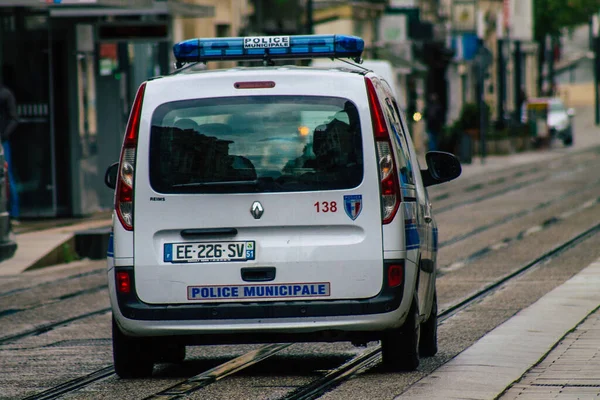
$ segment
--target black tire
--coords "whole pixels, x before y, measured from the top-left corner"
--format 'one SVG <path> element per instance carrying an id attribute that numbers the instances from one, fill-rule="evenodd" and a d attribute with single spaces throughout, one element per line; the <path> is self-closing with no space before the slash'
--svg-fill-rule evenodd
<path id="1" fill-rule="evenodd" d="M 382 356 L 383 366 L 390 371 L 413 371 L 419 367 L 419 349 L 420 325 L 418 322 L 418 314 L 417 301 L 413 300 L 409 314 L 404 324 L 401 328 L 385 331 L 381 340 Z"/>
<path id="2" fill-rule="evenodd" d="M 145 338 L 129 337 L 122 333 L 113 317 L 112 328 L 113 350 L 113 359 L 115 371 L 118 376 L 125 379 L 151 377 L 154 364 L 154 357 L 149 340 Z"/>
<path id="3" fill-rule="evenodd" d="M 421 333 L 419 345 L 419 352 L 420 356 L 427 357 L 433 356 L 437 353 L 438 349 L 437 336 L 438 314 L 437 294 L 435 291 L 434 294 L 432 309 L 429 317 L 421 326 Z"/>
<path id="4" fill-rule="evenodd" d="M 155 361 L 163 363 L 180 363 L 185 360 L 186 354 L 186 346 L 179 343 L 166 342 L 160 344 L 155 351 Z"/>
<path id="5" fill-rule="evenodd" d="M 566 146 L 572 146 L 573 142 L 573 138 L 571 134 L 570 136 L 565 137 L 563 140 L 563 144 Z"/>

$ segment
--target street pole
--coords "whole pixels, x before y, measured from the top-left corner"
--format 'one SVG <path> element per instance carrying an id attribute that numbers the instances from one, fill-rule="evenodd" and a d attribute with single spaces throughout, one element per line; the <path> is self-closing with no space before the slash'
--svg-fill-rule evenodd
<path id="1" fill-rule="evenodd" d="M 595 124 L 600 126 L 600 95 L 599 91 L 600 81 L 600 37 L 596 36 L 594 39 L 595 49 L 595 63 L 594 74 L 595 80 L 594 78 L 595 84 Z"/>
<path id="2" fill-rule="evenodd" d="M 467 66 L 464 64 L 460 64 L 459 67 L 459 71 L 461 86 L 461 107 L 463 107 L 467 102 L 467 89 L 468 91 L 467 82 Z"/>
<path id="3" fill-rule="evenodd" d="M 592 18 L 593 43 L 595 56 L 594 60 L 594 64 L 595 102 L 595 124 L 600 126 L 600 95 L 599 91 L 600 79 L 600 41 L 599 32 L 600 28 L 599 19 L 596 13 Z"/>
<path id="4" fill-rule="evenodd" d="M 589 43 L 588 41 L 589 51 L 594 51 L 594 35 L 593 28 L 594 30 L 593 23 L 593 16 L 589 18 L 589 30 L 588 35 Z"/>
<path id="5" fill-rule="evenodd" d="M 496 70 L 497 80 L 497 120 L 504 122 L 504 107 L 506 96 L 506 83 L 504 51 L 504 40 L 502 36 L 498 36 L 497 43 L 497 60 L 498 62 Z"/>
<path id="6" fill-rule="evenodd" d="M 497 37 L 496 45 L 498 56 L 498 64 L 496 67 L 496 79 L 498 83 L 496 93 L 497 98 L 496 103 L 496 111 L 498 122 L 499 120 L 504 127 L 504 104 L 506 101 L 506 62 L 504 59 L 504 14 L 499 12 L 496 18 L 496 39 Z"/>
<path id="7" fill-rule="evenodd" d="M 255 3 L 256 27 L 255 25 L 254 30 L 257 33 L 264 34 L 264 13 L 263 0 L 257 0 Z"/>
<path id="8" fill-rule="evenodd" d="M 521 97 L 522 85 L 521 79 L 522 75 L 522 61 L 521 44 L 520 40 L 514 40 L 514 97 L 515 111 L 514 113 L 515 117 L 515 123 L 519 124 L 521 120 L 521 103 L 522 95 Z"/>
<path id="9" fill-rule="evenodd" d="M 485 90 L 485 69 L 487 69 L 486 60 L 484 60 L 486 26 L 483 10 L 477 10 L 477 26 L 478 48 L 476 59 L 477 71 L 477 98 L 479 105 L 479 113 L 480 131 L 479 135 L 480 139 L 480 149 L 481 163 L 484 164 L 486 155 L 486 130 L 487 118 L 485 110 L 484 112 L 485 102 L 484 96 Z"/>
<path id="10" fill-rule="evenodd" d="M 307 25 L 306 30 L 309 35 L 314 33 L 314 29 L 313 8 L 313 0 L 307 0 L 306 7 L 306 15 Z"/>
<path id="11" fill-rule="evenodd" d="M 554 39 L 548 34 L 547 46 L 547 50 L 548 72 L 548 89 L 551 96 L 555 95 L 554 94 L 553 90 L 554 88 L 555 74 L 554 68 L 555 70 L 554 63 Z"/>
<path id="12" fill-rule="evenodd" d="M 487 125 L 485 109 L 484 92 L 484 84 L 485 76 L 483 56 L 481 54 L 477 61 L 478 77 L 477 92 L 479 105 L 480 115 L 480 147 L 481 163 L 484 164 L 486 155 L 486 125 Z"/>

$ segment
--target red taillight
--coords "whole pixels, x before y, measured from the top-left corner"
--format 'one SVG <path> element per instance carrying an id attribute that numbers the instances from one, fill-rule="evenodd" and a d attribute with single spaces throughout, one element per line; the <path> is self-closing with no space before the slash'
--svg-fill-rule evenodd
<path id="1" fill-rule="evenodd" d="M 131 231 L 133 230 L 133 198 L 134 178 L 136 154 L 138 135 L 140 123 L 142 103 L 146 84 L 142 83 L 137 92 L 127 125 L 121 154 L 117 179 L 117 188 L 115 208 L 118 217 L 124 229 Z"/>
<path id="2" fill-rule="evenodd" d="M 374 136 L 375 137 L 379 169 L 382 212 L 382 218 L 383 224 L 388 224 L 394 219 L 401 201 L 397 171 L 389 132 L 385 118 L 373 81 L 369 78 L 365 78 Z"/>
<path id="3" fill-rule="evenodd" d="M 396 287 L 402 284 L 403 278 L 403 266 L 400 264 L 393 264 L 388 266 L 388 286 L 391 288 Z"/>
<path id="4" fill-rule="evenodd" d="M 128 272 L 116 272 L 116 287 L 118 292 L 121 293 L 127 294 L 131 292 L 131 283 L 130 276 Z"/>
<path id="5" fill-rule="evenodd" d="M 381 182 L 381 195 L 384 196 L 392 196 L 396 194 L 395 183 L 393 179 L 392 180 L 393 175 L 391 173 L 389 176 L 382 181 Z"/>
<path id="6" fill-rule="evenodd" d="M 132 144 L 137 145 L 137 138 L 141 116 L 141 110 L 142 102 L 145 90 L 146 83 L 145 82 L 140 85 L 138 89 L 130 115 L 128 122 L 127 127 L 125 138 L 125 144 L 129 143 Z"/>
<path id="7" fill-rule="evenodd" d="M 384 115 L 379 102 L 376 90 L 373 83 L 371 79 L 365 78 L 369 103 L 370 108 L 374 134 L 376 139 L 381 139 L 389 141 L 389 136 L 387 126 Z"/>

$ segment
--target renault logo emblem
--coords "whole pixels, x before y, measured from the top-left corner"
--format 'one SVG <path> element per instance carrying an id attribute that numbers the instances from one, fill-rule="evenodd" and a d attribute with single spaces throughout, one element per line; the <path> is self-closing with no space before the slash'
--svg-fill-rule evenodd
<path id="1" fill-rule="evenodd" d="M 255 219 L 260 219 L 262 216 L 264 212 L 264 209 L 262 205 L 259 201 L 256 201 L 252 204 L 251 209 L 251 213 Z"/>

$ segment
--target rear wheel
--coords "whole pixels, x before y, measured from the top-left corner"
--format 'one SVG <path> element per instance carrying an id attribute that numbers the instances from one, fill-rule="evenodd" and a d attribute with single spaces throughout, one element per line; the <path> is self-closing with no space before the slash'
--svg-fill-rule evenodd
<path id="1" fill-rule="evenodd" d="M 112 328 L 113 350 L 113 359 L 115 371 L 120 378 L 140 378 L 152 376 L 154 361 L 154 354 L 149 340 L 145 338 L 131 337 L 122 333 L 113 317 Z"/>
<path id="2" fill-rule="evenodd" d="M 419 365 L 419 349 L 420 325 L 418 322 L 418 311 L 416 298 L 414 299 L 408 316 L 404 324 L 401 328 L 385 331 L 381 341 L 382 355 L 383 363 L 386 368 L 393 371 L 414 371 Z"/>
<path id="3" fill-rule="evenodd" d="M 428 319 L 421 325 L 421 333 L 419 345 L 419 350 L 420 356 L 430 357 L 435 355 L 438 351 L 437 336 L 438 309 L 437 300 L 437 294 L 435 291 L 433 301 L 431 312 Z"/>

